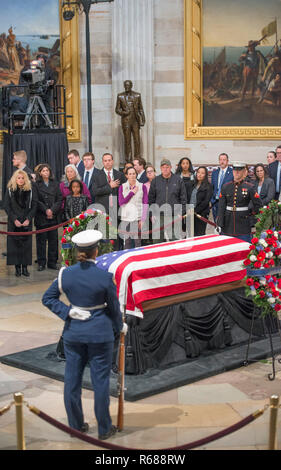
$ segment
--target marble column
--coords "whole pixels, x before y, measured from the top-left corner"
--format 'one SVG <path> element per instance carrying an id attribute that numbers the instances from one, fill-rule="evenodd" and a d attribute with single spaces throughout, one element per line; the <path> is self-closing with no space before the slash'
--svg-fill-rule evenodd
<path id="1" fill-rule="evenodd" d="M 119 161 L 120 167 L 124 162 L 124 148 L 123 135 L 121 125 L 121 118 L 115 112 L 115 107 L 117 94 L 124 91 L 123 83 L 126 79 L 133 81 L 133 90 L 141 93 L 146 120 L 145 126 L 140 128 L 141 138 L 141 155 L 149 162 L 154 163 L 154 135 L 153 96 L 154 45 L 154 41 L 153 0 L 115 0 L 113 4 L 112 15 L 112 110 L 113 117 L 112 122 L 113 150 L 116 162 Z"/>

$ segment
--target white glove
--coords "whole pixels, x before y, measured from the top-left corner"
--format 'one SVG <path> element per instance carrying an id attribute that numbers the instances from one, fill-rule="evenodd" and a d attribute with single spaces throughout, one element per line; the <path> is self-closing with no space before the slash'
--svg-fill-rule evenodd
<path id="1" fill-rule="evenodd" d="M 122 332 L 125 336 L 127 333 L 128 329 L 128 325 L 125 323 L 123 323 L 123 327 L 121 331 L 121 334 Z"/>
<path id="2" fill-rule="evenodd" d="M 88 319 L 91 315 L 91 314 L 89 311 L 81 309 L 77 307 L 73 308 L 72 307 L 69 313 L 69 316 L 73 319 L 79 320 L 83 321 Z"/>

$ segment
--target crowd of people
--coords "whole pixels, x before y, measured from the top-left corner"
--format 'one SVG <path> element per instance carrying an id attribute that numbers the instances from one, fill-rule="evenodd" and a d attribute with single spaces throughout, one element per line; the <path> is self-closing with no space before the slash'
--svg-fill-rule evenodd
<path id="1" fill-rule="evenodd" d="M 58 253 L 58 229 L 43 231 L 77 216 L 92 204 L 109 214 L 119 231 L 118 239 L 114 241 L 114 248 L 119 250 L 167 240 L 167 232 L 161 227 L 170 226 L 169 241 L 178 238 L 177 226 L 184 229 L 184 220 L 187 204 L 192 204 L 194 208 L 194 236 L 204 236 L 210 214 L 218 227 L 218 231 L 248 240 L 255 221 L 254 215 L 262 205 L 266 205 L 273 199 L 279 199 L 281 180 L 281 145 L 274 151 L 269 151 L 265 162 L 256 164 L 250 175 L 248 165 L 234 162 L 231 165 L 227 153 L 220 153 L 218 160 L 218 167 L 210 173 L 208 167 L 202 165 L 195 168 L 190 158 L 182 157 L 173 172 L 170 160 L 164 158 L 160 164 L 160 171 L 158 175 L 153 165 L 140 157 L 125 165 L 122 172 L 114 168 L 113 154 L 105 153 L 102 158 L 102 169 L 95 167 L 95 155 L 87 151 L 81 158 L 78 151 L 74 149 L 69 151 L 68 158 L 61 181 L 54 180 L 52 168 L 46 163 L 39 164 L 33 170 L 27 167 L 27 153 L 23 150 L 14 152 L 12 162 L 15 170 L 8 183 L 4 201 L 4 208 L 8 216 L 8 232 L 21 232 L 19 236 L 7 235 L 7 265 L 15 265 L 15 276 L 30 276 L 27 267 L 32 264 L 32 237 L 22 233 L 32 231 L 33 222 L 37 230 L 42 231 L 36 234 L 36 248 L 38 271 L 46 269 L 57 269 Z M 158 218 L 160 233 L 152 230 L 153 222 Z M 153 212 L 154 207 L 161 208 L 161 212 Z M 237 217 L 241 223 L 237 232 Z M 175 223 L 175 218 L 183 222 Z"/>

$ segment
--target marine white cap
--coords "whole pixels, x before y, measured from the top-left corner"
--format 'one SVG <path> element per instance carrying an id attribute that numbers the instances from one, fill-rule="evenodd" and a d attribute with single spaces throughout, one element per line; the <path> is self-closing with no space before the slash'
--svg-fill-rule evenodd
<path id="1" fill-rule="evenodd" d="M 246 164 L 245 162 L 235 161 L 237 162 L 233 162 L 232 165 L 234 170 L 240 170 L 246 168 Z"/>
<path id="2" fill-rule="evenodd" d="M 101 239 L 103 238 L 103 234 L 100 231 L 96 230 L 92 230 L 88 229 L 90 230 L 85 230 L 74 235 L 71 240 L 79 248 L 84 248 L 84 247 L 88 248 L 96 246 Z"/>

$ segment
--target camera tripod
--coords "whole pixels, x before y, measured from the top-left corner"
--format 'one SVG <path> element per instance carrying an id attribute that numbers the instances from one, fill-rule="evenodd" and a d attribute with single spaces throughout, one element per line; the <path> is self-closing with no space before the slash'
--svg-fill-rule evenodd
<path id="1" fill-rule="evenodd" d="M 48 114 L 45 106 L 42 99 L 39 95 L 34 95 L 30 97 L 30 98 L 25 117 L 23 125 L 23 129 L 30 128 L 40 127 L 40 115 L 47 125 L 53 130 L 53 125 Z"/>

